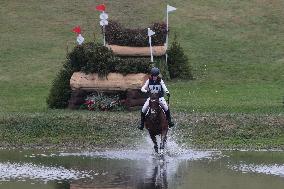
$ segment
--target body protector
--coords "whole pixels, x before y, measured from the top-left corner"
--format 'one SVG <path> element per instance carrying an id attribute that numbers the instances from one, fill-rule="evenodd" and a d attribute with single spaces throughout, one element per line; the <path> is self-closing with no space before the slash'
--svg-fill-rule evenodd
<path id="1" fill-rule="evenodd" d="M 159 78 L 155 81 L 151 78 L 149 78 L 141 89 L 142 92 L 145 92 L 150 91 L 150 93 L 158 93 L 159 95 L 159 103 L 166 112 L 168 110 L 168 106 L 165 99 L 164 98 L 164 93 L 169 93 L 169 92 L 162 79 L 160 78 Z M 144 112 L 145 114 L 148 109 L 149 105 L 149 102 L 150 98 L 148 98 L 145 103 L 142 109 L 143 114 Z"/>

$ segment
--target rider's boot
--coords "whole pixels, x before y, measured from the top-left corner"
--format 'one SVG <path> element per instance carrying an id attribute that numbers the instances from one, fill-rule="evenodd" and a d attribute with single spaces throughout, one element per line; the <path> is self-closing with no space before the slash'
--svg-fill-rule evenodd
<path id="1" fill-rule="evenodd" d="M 138 125 L 138 129 L 143 130 L 144 126 L 145 116 L 146 114 L 142 112 L 141 113 L 141 123 L 139 127 Z"/>
<path id="2" fill-rule="evenodd" d="M 168 121 L 169 128 L 173 127 L 175 125 L 173 121 L 172 123 L 171 116 L 169 108 L 165 113 Z"/>

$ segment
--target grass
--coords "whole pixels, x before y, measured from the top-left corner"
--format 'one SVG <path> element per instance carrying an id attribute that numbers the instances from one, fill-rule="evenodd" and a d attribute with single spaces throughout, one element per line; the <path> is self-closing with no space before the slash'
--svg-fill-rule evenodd
<path id="1" fill-rule="evenodd" d="M 191 63 L 195 80 L 191 81 L 178 80 L 166 81 L 171 94 L 170 105 L 176 115 L 177 122 L 182 122 L 179 130 L 184 131 L 182 139 L 185 143 L 192 142 L 197 146 L 204 147 L 249 147 L 249 144 L 266 148 L 283 148 L 283 124 L 281 129 L 274 127 L 283 122 L 284 70 L 284 5 L 283 1 L 255 0 L 244 1 L 234 0 L 172 0 L 167 2 L 179 9 L 170 14 L 170 43 L 175 32 Z M 113 136 L 111 130 L 105 130 L 97 135 L 91 135 L 88 129 L 100 128 L 98 123 L 129 135 L 120 134 L 126 138 L 124 142 L 140 136 L 135 130 L 131 136 L 132 130 L 124 126 L 120 130 L 110 123 L 101 122 L 109 114 L 105 113 L 57 111 L 47 109 L 46 100 L 53 80 L 61 67 L 66 55 L 67 50 L 73 48 L 76 36 L 70 31 L 74 26 L 81 25 L 86 41 L 102 40 L 99 24 L 99 13 L 95 11 L 94 7 L 103 2 L 98 0 L 51 0 L 47 1 L 29 0 L 22 2 L 15 0 L 1 0 L 0 13 L 1 34 L 0 43 L 0 105 L 2 142 L 9 141 L 13 144 L 36 143 L 46 143 L 58 144 L 65 141 L 72 140 L 76 133 L 75 141 L 90 145 L 90 141 L 96 137 L 96 141 L 103 143 L 104 137 Z M 105 2 L 110 17 L 129 27 L 146 27 L 155 21 L 165 20 L 165 12 L 166 2 L 162 0 L 153 1 L 147 0 L 118 0 Z M 192 123 L 194 116 L 211 115 L 216 113 L 218 119 L 214 116 L 208 119 L 216 123 L 216 120 L 234 122 L 234 118 L 226 118 L 226 114 L 237 117 L 239 126 L 229 133 L 223 132 L 221 138 L 217 133 L 213 132 L 206 138 L 212 124 L 207 122 L 203 124 Z M 134 127 L 134 120 L 138 113 L 125 113 L 119 114 L 110 113 L 113 122 L 117 121 L 122 125 L 129 121 Z M 254 132 L 250 140 L 243 135 L 247 130 L 242 128 L 250 128 L 254 131 L 259 130 L 256 126 L 263 127 L 266 131 L 270 131 L 274 134 L 262 136 L 260 132 Z M 268 120 L 267 115 L 274 119 L 270 122 L 264 121 L 264 126 L 262 117 Z M 97 122 L 87 122 L 94 117 L 99 118 Z M 119 122 L 117 115 L 123 116 L 123 123 Z M 78 125 L 88 128 L 80 130 L 76 129 Z M 63 128 L 71 130 L 64 135 Z M 183 112 L 192 117 L 184 118 Z M 60 137 L 56 136 L 56 132 L 63 133 Z M 131 115 L 133 119 L 129 120 L 126 117 Z M 199 134 L 191 136 L 193 131 Z M 19 128 L 24 133 L 17 133 Z M 238 118 L 249 116 L 244 120 Z M 38 130 L 44 133 L 33 132 Z M 51 137 L 47 137 L 48 131 Z M 245 125 L 248 119 L 249 124 Z"/>
<path id="2" fill-rule="evenodd" d="M 139 122 L 136 112 L 97 112 L 96 114 L 88 111 L 76 111 L 56 110 L 43 113 L 0 113 L 0 143 L 1 147 L 34 147 L 43 148 L 47 147 L 56 148 L 96 148 L 100 147 L 105 148 L 130 147 L 134 148 L 139 145 L 145 136 L 146 132 L 142 132 L 136 128 Z M 277 115 L 271 116 L 267 116 L 236 114 L 191 114 L 177 113 L 173 115 L 177 122 L 177 127 L 170 130 L 171 135 L 176 141 L 184 145 L 196 148 L 241 149 L 284 149 L 284 121 L 283 116 Z"/>

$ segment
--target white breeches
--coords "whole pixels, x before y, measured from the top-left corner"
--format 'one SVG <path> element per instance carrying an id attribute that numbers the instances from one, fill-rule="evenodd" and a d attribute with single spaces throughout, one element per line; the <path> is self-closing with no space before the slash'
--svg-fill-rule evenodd
<path id="1" fill-rule="evenodd" d="M 164 110 L 164 111 L 168 111 L 168 106 L 165 99 L 163 98 L 165 97 L 161 97 L 160 99 L 159 97 L 159 103 Z M 150 98 L 148 98 L 145 103 L 142 109 L 142 112 L 145 113 L 146 113 L 149 107 L 149 102 Z"/>

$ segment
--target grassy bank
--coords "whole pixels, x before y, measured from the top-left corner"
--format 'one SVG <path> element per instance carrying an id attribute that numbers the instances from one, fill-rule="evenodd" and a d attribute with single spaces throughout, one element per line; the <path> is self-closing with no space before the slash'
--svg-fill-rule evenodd
<path id="1" fill-rule="evenodd" d="M 20 113 L 16 114 L 0 113 L 0 127 L 1 131 L 0 138 L 0 143 L 2 147 L 29 147 L 76 148 L 111 148 L 136 147 L 147 135 L 146 131 L 142 132 L 136 128 L 138 124 L 139 117 L 137 112 L 121 112 L 123 113 L 107 112 L 98 113 L 88 112 L 51 111 L 44 113 Z M 197 148 L 239 149 L 275 149 L 284 150 L 284 115 L 279 115 L 271 116 L 255 114 L 192 114 L 178 113 L 173 115 L 177 122 L 177 127 L 173 128 L 169 134 L 179 143 L 188 147 Z"/>

